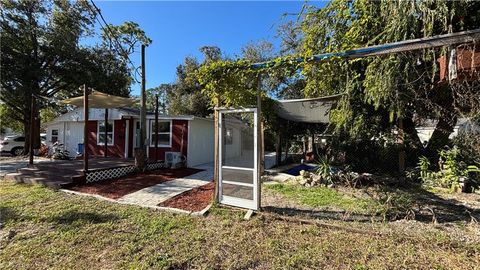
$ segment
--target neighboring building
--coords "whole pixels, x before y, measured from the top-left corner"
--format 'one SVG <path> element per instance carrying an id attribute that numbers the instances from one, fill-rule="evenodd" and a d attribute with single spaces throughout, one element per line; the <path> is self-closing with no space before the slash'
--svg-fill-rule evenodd
<path id="1" fill-rule="evenodd" d="M 480 126 L 473 121 L 467 118 L 460 118 L 457 122 L 452 133 L 449 137 L 451 139 L 462 133 L 480 133 Z M 434 131 L 438 121 L 430 120 L 426 120 L 420 125 L 416 127 L 417 132 L 420 139 L 422 143 L 427 144 L 430 139 Z"/>
<path id="2" fill-rule="evenodd" d="M 153 113 L 147 113 L 147 143 L 148 147 L 147 156 L 152 159 L 156 157 L 160 160 L 165 160 L 165 152 L 181 152 L 186 158 L 188 166 L 195 166 L 201 164 L 213 162 L 214 158 L 214 124 L 212 119 L 201 118 L 192 116 L 177 116 L 159 115 L 159 132 L 155 135 L 154 130 L 155 117 Z M 134 149 L 140 145 L 140 114 L 139 110 L 127 108 L 109 109 L 108 113 L 107 136 L 107 142 L 108 156 L 130 158 L 134 157 Z M 47 131 L 47 143 L 51 144 L 57 141 L 63 144 L 73 158 L 83 145 L 84 124 L 82 107 L 58 117 L 51 122 L 45 124 Z M 90 109 L 88 125 L 89 142 L 88 153 L 93 156 L 104 156 L 105 134 L 105 109 Z M 155 151 L 155 139 L 156 135 L 159 139 L 157 157 Z"/>

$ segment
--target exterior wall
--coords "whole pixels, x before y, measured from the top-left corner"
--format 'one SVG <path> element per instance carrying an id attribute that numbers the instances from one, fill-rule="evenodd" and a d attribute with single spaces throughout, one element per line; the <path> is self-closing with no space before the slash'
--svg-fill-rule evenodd
<path id="1" fill-rule="evenodd" d="M 189 141 L 187 155 L 187 165 L 190 167 L 196 166 L 201 164 L 210 163 L 214 161 L 214 121 L 211 120 L 195 118 L 194 120 L 190 121 L 189 125 L 189 129 L 188 140 Z"/>
<path id="2" fill-rule="evenodd" d="M 190 121 L 184 120 L 172 120 L 171 147 L 158 147 L 157 156 L 158 160 L 164 160 L 165 156 L 165 152 L 170 152 L 168 151 L 177 152 L 181 152 L 185 155 L 188 156 L 187 149 L 189 143 L 188 138 L 189 129 L 188 131 L 188 122 Z M 149 146 L 149 158 L 154 160 L 156 156 L 155 153 L 155 147 Z M 149 134 L 149 128 L 147 128 L 147 134 Z M 182 137 L 183 139 L 183 150 L 182 147 Z"/>
<path id="3" fill-rule="evenodd" d="M 71 156 L 75 156 L 78 151 L 78 144 L 81 143 L 83 144 L 84 131 L 83 128 L 84 126 L 82 122 L 64 122 L 65 128 L 65 140 L 64 144 L 65 148 L 69 151 L 70 155 Z"/>
<path id="4" fill-rule="evenodd" d="M 126 119 L 120 120 L 114 120 L 114 132 L 113 136 L 114 140 L 112 145 L 107 146 L 107 155 L 110 157 L 124 157 L 125 147 L 125 137 Z M 88 123 L 89 137 L 88 135 L 89 145 L 88 150 L 89 155 L 96 156 L 104 156 L 105 149 L 104 145 L 97 145 L 97 128 L 98 126 L 97 121 L 89 121 Z"/>
<path id="5" fill-rule="evenodd" d="M 48 126 L 46 130 L 47 136 L 47 144 L 49 144 L 53 143 L 52 140 L 52 131 L 53 129 L 57 129 L 58 131 L 58 142 L 60 143 L 64 143 L 64 124 L 62 123 L 56 123 L 58 124 L 53 124 Z"/>

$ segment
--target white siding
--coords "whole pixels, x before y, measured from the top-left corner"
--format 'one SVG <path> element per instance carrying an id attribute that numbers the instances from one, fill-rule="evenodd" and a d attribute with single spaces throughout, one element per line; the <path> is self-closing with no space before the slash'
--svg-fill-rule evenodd
<path id="1" fill-rule="evenodd" d="M 210 163 L 214 161 L 214 124 L 213 120 L 195 118 L 194 120 L 189 121 L 188 139 L 187 158 L 187 163 L 189 167 L 197 166 L 201 164 Z"/>
<path id="2" fill-rule="evenodd" d="M 83 143 L 84 131 L 84 126 L 82 122 L 78 123 L 79 122 L 65 122 L 66 126 L 65 147 L 69 152 L 71 156 L 75 156 L 77 151 L 78 151 L 78 145 L 79 143 Z"/>

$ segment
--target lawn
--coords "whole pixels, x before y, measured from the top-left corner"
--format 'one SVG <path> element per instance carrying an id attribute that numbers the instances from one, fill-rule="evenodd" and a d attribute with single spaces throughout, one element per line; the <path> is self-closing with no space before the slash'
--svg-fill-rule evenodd
<path id="1" fill-rule="evenodd" d="M 385 223 L 366 223 L 320 220 L 301 221 L 271 213 L 261 213 L 248 222 L 243 220 L 244 211 L 215 207 L 206 218 L 172 214 L 131 206 L 116 204 L 91 198 L 57 192 L 38 186 L 21 185 L 0 181 L 0 216 L 1 220 L 0 243 L 0 269 L 115 269 L 119 268 L 144 269 L 154 268 L 161 269 L 245 269 L 249 268 L 266 269 L 324 268 L 337 269 L 478 269 L 480 258 L 479 225 L 462 222 L 445 225 L 408 221 Z"/>
<path id="2" fill-rule="evenodd" d="M 383 211 L 383 207 L 382 203 L 371 198 L 360 198 L 341 193 L 335 189 L 324 187 L 314 187 L 308 188 L 297 185 L 287 184 L 275 184 L 271 185 L 267 185 L 266 188 L 284 195 L 290 199 L 296 200 L 300 203 L 317 208 L 335 208 L 355 213 L 366 214 L 376 214 Z"/>

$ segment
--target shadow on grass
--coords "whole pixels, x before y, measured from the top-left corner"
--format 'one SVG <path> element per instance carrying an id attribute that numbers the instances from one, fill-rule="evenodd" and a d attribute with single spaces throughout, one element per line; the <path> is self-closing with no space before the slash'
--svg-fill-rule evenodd
<path id="1" fill-rule="evenodd" d="M 406 192 L 411 192 L 415 202 L 415 206 L 411 209 L 415 212 L 415 220 L 423 222 L 430 222 L 435 221 L 439 223 L 465 221 L 463 222 L 480 221 L 480 209 L 474 209 L 468 206 L 463 202 L 453 198 L 451 199 L 446 199 L 434 193 L 418 187 L 406 190 Z"/>
<path id="2" fill-rule="evenodd" d="M 295 217 L 306 217 L 318 219 L 362 222 L 383 221 L 392 221 L 406 219 L 412 219 L 421 222 L 429 223 L 433 222 L 437 223 L 460 222 L 475 222 L 480 221 L 480 210 L 469 207 L 462 201 L 455 199 L 446 199 L 432 192 L 426 190 L 418 186 L 395 188 L 383 186 L 379 188 L 381 194 L 390 194 L 390 197 L 384 196 L 381 200 L 382 210 L 376 213 L 368 214 L 363 214 L 346 211 L 334 211 L 326 209 L 316 208 L 303 209 L 291 207 L 273 206 L 272 205 L 261 208 L 267 212 Z"/>
<path id="3" fill-rule="evenodd" d="M 69 212 L 62 213 L 58 215 L 47 218 L 46 221 L 59 224 L 60 225 L 69 225 L 75 222 L 88 223 L 96 224 L 109 222 L 114 221 L 120 219 L 116 215 L 108 214 L 102 214 L 93 212 L 89 212 L 67 211 Z"/>
<path id="4" fill-rule="evenodd" d="M 7 222 L 12 220 L 16 220 L 20 219 L 20 215 L 15 212 L 12 208 L 8 207 L 1 206 L 0 209 L 0 229 L 2 228 L 3 224 L 7 223 Z"/>
<path id="5" fill-rule="evenodd" d="M 383 221 L 383 217 L 379 215 L 360 214 L 352 213 L 346 211 L 342 211 L 318 210 L 313 209 L 311 210 L 286 207 L 264 206 L 266 207 L 262 207 L 262 210 L 267 212 L 294 217 L 306 217 L 325 220 L 336 220 L 349 221 L 362 222 Z"/>

